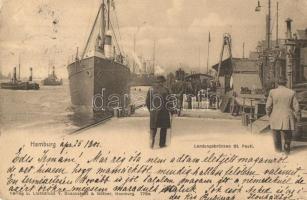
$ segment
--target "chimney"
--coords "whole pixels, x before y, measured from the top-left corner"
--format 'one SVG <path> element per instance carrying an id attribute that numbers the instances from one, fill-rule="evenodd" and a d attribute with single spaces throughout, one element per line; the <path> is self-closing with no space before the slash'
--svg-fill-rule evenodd
<path id="1" fill-rule="evenodd" d="M 292 31 L 291 28 L 292 30 L 291 26 L 292 22 L 292 20 L 293 19 L 287 18 L 285 22 L 286 22 L 287 29 L 286 36 L 287 39 L 292 39 Z"/>
<path id="2" fill-rule="evenodd" d="M 13 78 L 14 83 L 17 79 L 16 67 L 14 67 Z"/>
<path id="3" fill-rule="evenodd" d="M 79 52 L 79 48 L 77 46 L 76 51 L 76 55 L 75 60 L 79 60 L 79 54 L 78 56 Z"/>
<path id="4" fill-rule="evenodd" d="M 31 66 L 30 70 L 30 74 L 29 81 L 32 81 L 33 70 Z"/>
<path id="5" fill-rule="evenodd" d="M 270 19 L 269 15 L 266 15 L 266 44 L 267 48 L 270 48 L 271 44 L 270 46 L 270 42 L 271 38 L 270 40 L 270 34 L 271 30 L 269 29 L 271 29 L 270 24 Z"/>

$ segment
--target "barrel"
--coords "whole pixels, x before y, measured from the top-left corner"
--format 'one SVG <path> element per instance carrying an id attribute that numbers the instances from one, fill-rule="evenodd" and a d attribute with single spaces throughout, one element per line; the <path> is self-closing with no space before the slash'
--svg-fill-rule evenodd
<path id="1" fill-rule="evenodd" d="M 114 110 L 114 117 L 118 117 L 116 118 L 122 117 L 122 109 L 118 107 L 116 108 L 114 108 L 113 112 Z"/>

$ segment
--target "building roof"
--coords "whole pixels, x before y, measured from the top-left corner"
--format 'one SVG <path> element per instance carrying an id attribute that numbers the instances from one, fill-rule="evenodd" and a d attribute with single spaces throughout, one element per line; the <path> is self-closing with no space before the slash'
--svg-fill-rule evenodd
<path id="1" fill-rule="evenodd" d="M 256 73 L 260 70 L 258 68 L 257 61 L 255 60 L 247 59 L 233 58 L 233 73 Z"/>
<path id="2" fill-rule="evenodd" d="M 234 91 L 238 94 L 240 94 L 241 88 L 242 87 L 247 87 L 250 89 L 261 89 L 262 87 L 261 81 L 259 75 L 260 74 L 241 74 L 237 73 L 239 74 L 232 74 L 233 82 L 233 87 Z"/>
<path id="3" fill-rule="evenodd" d="M 229 57 L 228 59 L 222 61 L 220 72 L 220 76 L 224 76 L 226 72 L 241 73 L 258 73 L 259 69 L 258 65 L 257 64 L 257 60 L 244 58 L 232 58 L 232 60 L 231 61 Z M 218 71 L 219 62 L 216 64 L 211 67 L 217 71 Z"/>
<path id="4" fill-rule="evenodd" d="M 223 60 L 221 64 L 220 74 L 218 75 L 223 76 L 224 76 L 227 69 L 230 69 L 231 65 L 231 61 L 229 57 L 228 59 Z M 218 63 L 214 65 L 213 64 L 212 68 L 217 71 L 218 71 L 218 69 L 219 63 Z"/>
<path id="5" fill-rule="evenodd" d="M 200 78 L 200 77 L 208 79 L 213 79 L 213 77 L 207 74 L 199 73 L 194 73 L 196 74 L 191 74 L 185 77 L 185 79 L 194 78 Z"/>

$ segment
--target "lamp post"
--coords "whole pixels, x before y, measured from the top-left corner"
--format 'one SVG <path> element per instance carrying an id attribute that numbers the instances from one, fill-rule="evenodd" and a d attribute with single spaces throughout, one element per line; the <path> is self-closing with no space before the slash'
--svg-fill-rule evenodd
<path id="1" fill-rule="evenodd" d="M 263 52 L 264 64 L 262 68 L 262 79 L 264 87 L 270 89 L 276 85 L 275 82 L 276 79 L 275 68 L 274 64 L 269 61 L 270 54 L 272 53 L 271 50 L 271 0 L 268 0 L 268 12 L 266 16 L 266 39 L 267 45 L 264 46 L 265 51 Z M 261 8 L 260 1 L 258 0 L 258 4 L 256 8 L 255 7 L 255 12 L 260 12 L 261 10 Z"/>
<path id="2" fill-rule="evenodd" d="M 271 47 L 271 0 L 268 0 L 268 13 L 266 17 L 266 34 L 267 44 L 267 48 L 270 49 Z M 260 12 L 262 6 L 260 5 L 260 1 L 258 0 L 258 3 L 255 9 L 255 12 Z"/>

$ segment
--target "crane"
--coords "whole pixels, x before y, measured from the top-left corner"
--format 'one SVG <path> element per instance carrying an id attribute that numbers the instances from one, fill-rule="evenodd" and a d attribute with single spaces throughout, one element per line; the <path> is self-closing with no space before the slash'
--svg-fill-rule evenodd
<path id="1" fill-rule="evenodd" d="M 232 57 L 231 40 L 231 36 L 228 32 L 223 34 L 223 39 L 222 46 L 220 54 L 218 66 L 216 72 L 217 70 L 217 72 L 214 79 L 213 84 L 215 88 L 215 95 L 213 95 L 213 99 L 214 97 L 216 103 L 216 107 L 222 109 L 220 110 L 225 110 L 226 106 L 227 106 L 230 99 L 230 98 L 225 95 L 230 89 L 230 83 L 232 72 Z M 225 50 L 225 48 L 228 52 L 229 60 L 229 66 L 226 67 L 224 71 L 222 76 L 224 76 L 223 86 L 222 84 L 221 86 L 220 80 L 221 70 L 223 62 L 223 58 Z"/>
<path id="2" fill-rule="evenodd" d="M 231 35 L 228 33 L 224 33 L 223 38 L 222 48 L 221 49 L 219 62 L 218 69 L 216 76 L 216 80 L 218 81 L 218 77 L 220 76 L 220 71 L 223 59 L 225 49 L 225 45 L 228 49 L 228 51 L 230 60 L 232 59 L 231 42 Z"/>

